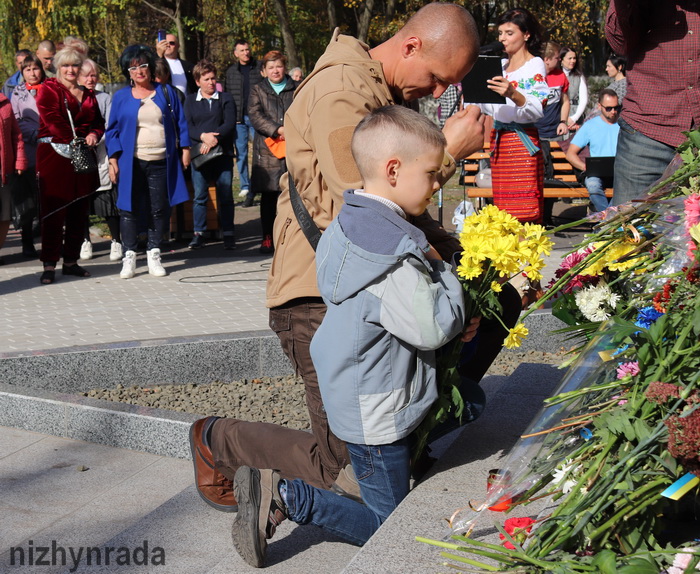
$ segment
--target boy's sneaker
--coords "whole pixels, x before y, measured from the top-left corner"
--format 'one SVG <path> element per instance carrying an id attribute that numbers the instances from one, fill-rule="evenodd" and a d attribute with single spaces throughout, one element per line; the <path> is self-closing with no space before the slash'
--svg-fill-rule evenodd
<path id="1" fill-rule="evenodd" d="M 272 470 L 259 470 L 242 465 L 236 473 L 233 484 L 234 496 L 238 503 L 238 512 L 233 522 L 232 529 L 233 544 L 241 557 L 250 565 L 258 568 L 264 566 L 267 547 L 267 540 L 273 536 L 277 527 L 287 516 L 286 507 L 279 493 L 280 474 Z"/>
<path id="2" fill-rule="evenodd" d="M 199 249 L 205 246 L 206 243 L 203 234 L 195 233 L 191 241 L 188 246 L 189 249 Z"/>
<path id="3" fill-rule="evenodd" d="M 261 254 L 270 254 L 274 253 L 274 249 L 273 240 L 271 235 L 265 235 L 261 245 L 260 250 L 259 250 Z"/>
<path id="4" fill-rule="evenodd" d="M 151 275 L 158 277 L 162 277 L 167 275 L 167 274 L 161 263 L 161 252 L 159 248 L 155 248 L 147 251 L 147 256 L 148 270 Z"/>
<path id="5" fill-rule="evenodd" d="M 112 240 L 110 250 L 110 255 L 109 257 L 110 261 L 118 261 L 122 259 L 123 255 L 123 250 L 122 245 L 119 241 Z"/>
<path id="6" fill-rule="evenodd" d="M 120 278 L 125 279 L 133 278 L 135 274 L 136 258 L 136 254 L 134 251 L 128 250 L 124 255 L 122 263 L 124 264 L 120 273 Z"/>
<path id="7" fill-rule="evenodd" d="M 93 248 L 91 242 L 85 239 L 81 247 L 80 254 L 80 260 L 90 260 L 93 256 Z"/>

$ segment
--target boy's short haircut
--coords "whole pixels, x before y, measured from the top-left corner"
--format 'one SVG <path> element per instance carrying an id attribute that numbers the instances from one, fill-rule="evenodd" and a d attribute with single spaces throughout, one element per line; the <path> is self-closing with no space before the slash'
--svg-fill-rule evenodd
<path id="1" fill-rule="evenodd" d="M 544 46 L 543 53 L 543 58 L 550 58 L 559 57 L 560 52 L 562 47 L 557 42 L 551 41 L 547 41 Z"/>
<path id="2" fill-rule="evenodd" d="M 403 157 L 409 154 L 417 155 L 428 149 L 444 149 L 447 144 L 445 137 L 439 127 L 425 116 L 400 105 L 387 105 L 373 111 L 362 119 L 355 129 L 352 140 L 351 149 L 354 160 L 363 179 L 370 178 L 382 159 L 392 155 Z"/>

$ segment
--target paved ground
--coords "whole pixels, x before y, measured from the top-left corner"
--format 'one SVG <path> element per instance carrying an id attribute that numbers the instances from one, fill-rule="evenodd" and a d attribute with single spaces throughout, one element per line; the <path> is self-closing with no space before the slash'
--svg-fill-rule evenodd
<path id="1" fill-rule="evenodd" d="M 209 508 L 199 500 L 192 484 L 191 462 L 5 428 L 0 430 L 0 572 L 143 572 L 197 574 L 251 571 L 231 549 L 229 530 L 232 517 Z M 145 270 L 145 255 L 139 258 L 139 274 L 131 280 L 119 280 L 120 264 L 108 261 L 108 241 L 95 238 L 95 258 L 84 263 L 94 277 L 85 279 L 59 277 L 54 286 L 39 285 L 40 263 L 21 258 L 17 233 L 11 233 L 1 254 L 6 262 L 0 269 L 0 319 L 3 335 L 0 344 L 0 357 L 79 345 L 190 335 L 201 335 L 267 329 L 264 295 L 266 272 L 272 258 L 259 255 L 258 208 L 236 208 L 239 250 L 224 252 L 221 242 L 213 242 L 200 251 L 189 251 L 184 243 L 174 243 L 162 258 L 169 277 L 153 279 Z M 349 572 L 389 572 L 378 548 L 376 555 L 360 559 L 356 549 L 314 528 L 297 529 L 286 522 L 270 548 L 270 571 L 287 573 L 340 572 L 350 563 Z M 481 476 L 509 445 L 498 432 L 494 443 L 482 442 L 478 460 L 469 460 L 469 473 Z M 513 414 L 493 412 L 496 418 L 482 418 L 486 436 L 505 425 L 514 437 L 521 429 L 512 428 Z M 70 549 L 77 553 L 80 547 L 99 547 L 102 565 L 86 563 L 86 556 L 74 570 Z M 105 562 L 106 547 L 128 548 L 130 567 L 122 553 L 121 562 L 113 555 L 109 566 Z M 554 263 L 580 234 L 561 236 Z M 517 396 L 506 386 L 506 392 L 525 425 L 528 419 Z M 39 547 L 52 548 L 43 560 L 54 560 L 57 566 L 39 566 Z M 160 556 L 155 547 L 164 548 L 166 566 L 152 565 Z M 151 567 L 135 563 L 148 553 Z M 546 393 L 543 389 L 531 402 L 536 405 Z M 451 209 L 445 209 L 445 220 L 451 219 Z M 393 571 L 406 572 L 406 567 L 396 566 Z M 25 567 L 18 566 L 23 553 Z M 64 550 L 67 565 L 61 565 Z"/>

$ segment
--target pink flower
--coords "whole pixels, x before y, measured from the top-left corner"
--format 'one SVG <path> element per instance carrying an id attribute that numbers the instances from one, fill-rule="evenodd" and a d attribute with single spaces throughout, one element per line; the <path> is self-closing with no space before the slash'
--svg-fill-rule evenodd
<path id="1" fill-rule="evenodd" d="M 637 375 L 640 371 L 639 366 L 637 361 L 622 363 L 617 369 L 617 376 L 618 380 L 623 378 L 627 376 L 633 376 Z"/>
<path id="2" fill-rule="evenodd" d="M 692 227 L 700 223 L 700 194 L 693 194 L 684 199 L 685 220 L 684 224 L 687 231 Z"/>

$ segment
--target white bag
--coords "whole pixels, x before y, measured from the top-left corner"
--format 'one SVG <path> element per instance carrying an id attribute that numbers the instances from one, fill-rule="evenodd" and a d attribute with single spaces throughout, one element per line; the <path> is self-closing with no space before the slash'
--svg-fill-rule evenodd
<path id="1" fill-rule="evenodd" d="M 461 233 L 463 226 L 464 219 L 474 214 L 475 210 L 473 204 L 468 200 L 464 200 L 455 208 L 453 216 L 452 222 L 456 227 L 456 232 Z"/>

